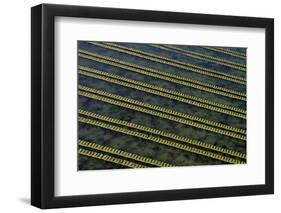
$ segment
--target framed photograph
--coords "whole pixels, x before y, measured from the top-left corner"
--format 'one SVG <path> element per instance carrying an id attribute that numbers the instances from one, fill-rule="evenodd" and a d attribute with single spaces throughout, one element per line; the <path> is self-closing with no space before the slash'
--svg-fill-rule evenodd
<path id="1" fill-rule="evenodd" d="M 31 8 L 32 78 L 32 109 L 31 204 L 40 208 L 52 208 L 129 203 L 268 194 L 274 193 L 274 20 L 269 18 L 260 18 L 138 10 L 42 4 Z"/>

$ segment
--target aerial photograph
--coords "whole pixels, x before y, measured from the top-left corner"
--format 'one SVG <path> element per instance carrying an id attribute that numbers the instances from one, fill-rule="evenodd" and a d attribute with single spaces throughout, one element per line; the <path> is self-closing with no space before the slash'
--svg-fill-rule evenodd
<path id="1" fill-rule="evenodd" d="M 77 149 L 78 171 L 87 170 L 97 170 L 194 166 L 210 166 L 214 165 L 227 166 L 234 164 L 247 164 L 246 110 L 247 106 L 246 89 L 246 71 L 247 47 L 201 46 L 174 44 L 114 42 L 110 41 L 77 41 L 77 73 L 78 77 L 77 88 L 77 97 L 78 105 L 77 114 L 78 128 Z"/>

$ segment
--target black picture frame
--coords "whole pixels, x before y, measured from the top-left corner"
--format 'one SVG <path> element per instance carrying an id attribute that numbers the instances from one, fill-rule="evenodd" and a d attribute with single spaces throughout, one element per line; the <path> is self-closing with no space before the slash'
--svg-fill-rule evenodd
<path id="1" fill-rule="evenodd" d="M 42 4 L 31 8 L 31 83 L 31 94 L 32 98 L 31 103 L 31 170 L 31 204 L 37 207 L 45 209 L 50 208 L 70 207 L 113 204 L 132 203 L 177 200 L 189 199 L 255 195 L 274 193 L 274 20 L 269 18 L 262 18 L 230 16 L 170 12 L 139 10 L 106 8 L 98 7 L 74 6 L 46 4 Z M 54 62 L 55 58 L 54 29 L 55 18 L 60 16 L 65 17 L 75 17 L 109 19 L 139 21 L 193 24 L 260 28 L 264 28 L 266 33 L 265 64 L 266 78 L 265 77 L 266 88 L 266 121 L 265 154 L 265 184 L 259 185 L 233 186 L 208 188 L 137 192 L 71 196 L 56 197 L 54 194 L 55 184 L 54 156 L 55 110 L 55 88 L 54 81 L 55 75 Z"/>

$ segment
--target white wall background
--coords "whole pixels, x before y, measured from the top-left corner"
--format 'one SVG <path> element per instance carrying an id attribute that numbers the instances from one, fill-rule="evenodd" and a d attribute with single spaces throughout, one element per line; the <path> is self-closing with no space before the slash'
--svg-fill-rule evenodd
<path id="1" fill-rule="evenodd" d="M 0 167 L 1 171 L 0 180 L 0 208 L 1 212 L 38 212 L 41 211 L 29 205 L 30 189 L 30 7 L 42 3 L 41 1 L 33 0 L 25 1 L 15 0 L 1 2 L 1 28 L 0 39 L 1 55 L 0 59 L 1 63 L 0 94 L 1 94 L 0 117 L 1 132 Z M 55 0 L 51 1 L 45 0 L 44 3 L 70 4 L 95 6 L 116 7 L 157 10 L 163 10 L 187 12 L 249 16 L 270 17 L 275 18 L 275 83 L 275 132 L 275 172 L 275 195 L 258 196 L 181 201 L 155 203 L 120 205 L 51 210 L 51 212 L 90 212 L 94 211 L 105 212 L 147 212 L 151 211 L 158 212 L 169 212 L 173 211 L 184 212 L 188 211 L 193 212 L 226 212 L 230 213 L 235 212 L 277 212 L 281 207 L 281 167 L 280 169 L 281 156 L 279 153 L 281 146 L 279 142 L 281 138 L 280 130 L 281 126 L 280 111 L 281 103 L 280 84 L 281 76 L 279 70 L 281 65 L 278 59 L 281 54 L 280 38 L 281 34 L 281 21 L 280 4 L 278 0 L 256 1 L 237 0 L 233 1 L 215 0 L 210 1 L 206 0 L 186 1 L 188 0 L 173 0 L 169 1 L 159 0 L 142 0 L 138 1 L 126 0 L 119 1 L 109 0 L 105 1 L 99 0 Z"/>

